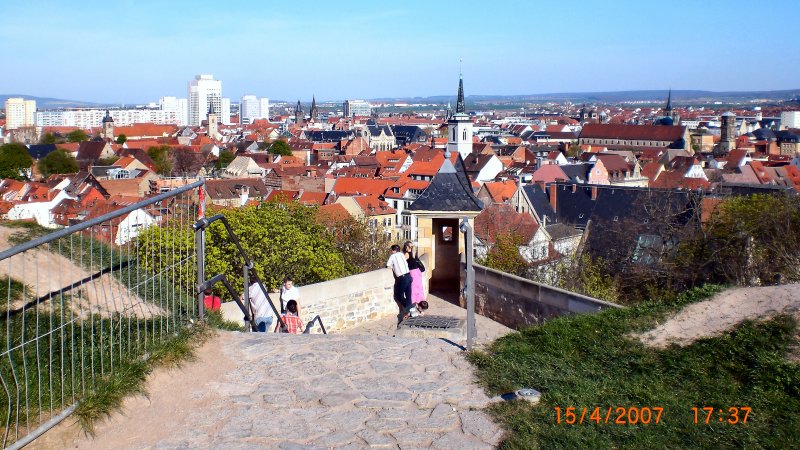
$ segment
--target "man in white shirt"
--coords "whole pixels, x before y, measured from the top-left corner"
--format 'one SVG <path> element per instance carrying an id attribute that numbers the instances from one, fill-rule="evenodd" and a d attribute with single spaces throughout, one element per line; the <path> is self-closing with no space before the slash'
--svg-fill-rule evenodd
<path id="1" fill-rule="evenodd" d="M 391 255 L 387 261 L 386 266 L 392 269 L 395 278 L 394 289 L 394 299 L 400 309 L 398 316 L 398 323 L 402 321 L 411 307 L 411 287 L 412 279 L 410 275 L 407 262 L 399 246 L 395 244 L 391 248 Z"/>
<path id="2" fill-rule="evenodd" d="M 298 316 L 301 316 L 300 310 L 299 297 L 299 289 L 293 285 L 293 281 L 291 277 L 286 276 L 280 290 L 281 312 L 283 314 L 286 310 L 286 306 L 290 300 L 295 300 L 297 304 L 298 310 Z"/>
<path id="3" fill-rule="evenodd" d="M 260 332 L 265 332 L 271 329 L 272 326 L 276 319 L 273 311 L 266 296 L 260 287 L 257 282 L 253 282 L 248 289 L 250 301 L 251 311 L 253 315 L 253 320 Z"/>

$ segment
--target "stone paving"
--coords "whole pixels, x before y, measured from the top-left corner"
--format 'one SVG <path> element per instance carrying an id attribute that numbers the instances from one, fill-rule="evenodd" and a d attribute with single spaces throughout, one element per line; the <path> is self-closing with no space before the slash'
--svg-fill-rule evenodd
<path id="1" fill-rule="evenodd" d="M 224 332 L 217 337 L 215 351 L 200 355 L 200 360 L 160 380 L 148 401 L 140 398 L 127 401 L 124 412 L 99 425 L 95 439 L 77 435 L 39 441 L 39 447 L 126 449 L 263 448 L 421 448 L 466 449 L 493 448 L 501 441 L 502 431 L 481 409 L 491 401 L 471 379 L 471 367 L 458 348 L 439 339 L 398 338 L 379 336 L 309 335 L 301 336 Z M 203 368 L 217 372 L 211 376 L 196 372 Z"/>

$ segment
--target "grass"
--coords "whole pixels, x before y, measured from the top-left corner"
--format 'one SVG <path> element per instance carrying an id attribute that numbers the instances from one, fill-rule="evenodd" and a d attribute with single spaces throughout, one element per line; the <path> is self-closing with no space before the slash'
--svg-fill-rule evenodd
<path id="1" fill-rule="evenodd" d="M 69 308 L 73 297 L 81 297 L 80 290 L 93 288 L 91 283 L 45 300 L 37 307 L 0 315 L 0 352 L 5 351 L 0 359 L 0 378 L 7 390 L 0 387 L 0 440 L 8 428 L 8 441 L 13 442 L 69 405 L 79 402 L 75 413 L 84 429 L 91 433 L 95 421 L 115 411 L 127 395 L 143 394 L 146 376 L 156 367 L 171 367 L 191 359 L 195 347 L 215 328 L 231 329 L 237 327 L 220 319 L 201 325 L 191 323 L 196 314 L 196 301 L 185 275 L 192 269 L 188 264 L 175 264 L 154 274 L 141 265 L 134 247 L 114 248 L 88 235 L 72 235 L 54 241 L 39 249 L 61 255 L 92 274 L 113 268 L 110 274 L 141 298 L 168 312 L 148 319 L 121 315 L 117 313 L 79 317 Z M 33 302 L 32 289 L 25 291 L 21 282 L 0 277 L 0 298 L 9 298 L 13 301 Z M 15 245 L 50 232 L 33 223 L 11 222 L 3 225 L 19 228 L 9 239 Z"/>
<path id="2" fill-rule="evenodd" d="M 746 322 L 722 336 L 701 340 L 682 348 L 674 346 L 661 350 L 649 348 L 626 337 L 630 332 L 649 329 L 669 313 L 719 291 L 718 286 L 691 290 L 672 301 L 646 303 L 624 310 L 608 310 L 598 314 L 559 318 L 498 340 L 483 352 L 472 352 L 469 357 L 476 367 L 479 381 L 496 395 L 524 387 L 534 387 L 543 394 L 539 405 L 516 401 L 497 403 L 489 410 L 509 431 L 502 447 L 513 449 L 552 448 L 788 448 L 800 444 L 800 365 L 787 361 L 787 351 L 793 343 L 797 324 L 790 316 L 781 316 L 763 323 Z M 575 406 L 579 417 L 584 406 L 588 408 L 587 418 L 596 406 L 605 413 L 608 407 L 663 407 L 661 424 L 628 425 L 587 422 L 571 425 L 557 423 L 555 407 L 565 408 Z M 716 414 L 710 424 L 694 424 L 692 406 L 722 408 L 747 406 L 753 409 L 746 424 L 720 423 Z"/>
<path id="3" fill-rule="evenodd" d="M 195 350 L 213 334 L 212 328 L 206 325 L 198 325 L 193 327 L 181 329 L 173 338 L 157 344 L 146 357 L 127 360 L 113 376 L 105 377 L 81 399 L 75 413 L 82 428 L 89 434 L 94 435 L 94 426 L 97 421 L 108 417 L 120 408 L 125 398 L 131 395 L 147 395 L 145 385 L 147 376 L 156 368 L 162 367 L 171 368 L 177 367 L 186 362 L 194 360 L 195 356 Z"/>

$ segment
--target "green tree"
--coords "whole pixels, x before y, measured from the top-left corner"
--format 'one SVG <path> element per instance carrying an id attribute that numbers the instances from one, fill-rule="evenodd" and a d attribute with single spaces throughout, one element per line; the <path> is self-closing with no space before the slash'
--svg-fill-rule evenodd
<path id="1" fill-rule="evenodd" d="M 53 174 L 66 174 L 78 172 L 79 168 L 77 161 L 70 153 L 62 149 L 57 149 L 47 155 L 38 162 L 38 167 L 39 171 L 43 176 L 47 177 Z"/>
<path id="2" fill-rule="evenodd" d="M 228 150 L 221 150 L 215 165 L 216 168 L 219 169 L 226 167 L 235 159 L 235 154 Z"/>
<path id="3" fill-rule="evenodd" d="M 528 264 L 520 253 L 519 247 L 524 244 L 524 240 L 520 234 L 512 231 L 498 233 L 495 237 L 495 244 L 489 251 L 486 256 L 480 263 L 481 264 L 494 269 L 520 276 L 524 276 L 528 268 Z"/>
<path id="4" fill-rule="evenodd" d="M 120 134 L 116 139 L 116 143 L 122 145 L 120 144 L 124 144 L 127 140 L 127 138 L 125 134 Z"/>
<path id="5" fill-rule="evenodd" d="M 44 134 L 40 140 L 41 145 L 42 144 L 54 144 L 57 142 L 56 138 L 53 134 L 48 132 Z"/>
<path id="6" fill-rule="evenodd" d="M 330 232 L 315 219 L 317 208 L 304 206 L 296 202 L 284 203 L 269 202 L 257 206 L 208 212 L 209 216 L 220 212 L 228 219 L 242 246 L 252 259 L 258 274 L 267 288 L 277 288 L 285 275 L 291 275 L 298 285 L 314 283 L 337 278 L 348 274 L 343 256 L 336 248 Z M 137 247 L 141 260 L 148 270 L 157 272 L 171 266 L 174 258 L 180 258 L 187 248 L 192 248 L 192 230 L 176 220 L 161 227 L 150 227 L 139 236 Z M 243 284 L 241 259 L 234 244 L 230 241 L 222 224 L 214 224 L 206 231 L 206 273 L 209 277 L 221 273 L 225 274 L 237 290 L 242 293 Z M 187 273 L 185 281 L 193 284 L 192 274 Z M 155 256 L 152 251 L 153 247 L 161 249 Z"/>
<path id="7" fill-rule="evenodd" d="M 172 163 L 170 157 L 170 147 L 167 145 L 150 147 L 147 151 L 148 155 L 154 162 L 156 166 L 156 172 L 163 176 L 167 176 L 171 174 L 172 170 Z"/>
<path id="8" fill-rule="evenodd" d="M 291 156 L 292 154 L 291 149 L 287 143 L 283 140 L 278 140 L 272 144 L 269 149 L 270 153 L 277 155 L 284 156 Z"/>
<path id="9" fill-rule="evenodd" d="M 33 159 L 29 154 L 26 147 L 22 144 L 16 143 L 11 143 L 0 146 L 0 178 L 10 178 L 20 180 L 28 179 L 24 174 L 30 169 L 33 163 Z"/>
<path id="10" fill-rule="evenodd" d="M 98 159 L 96 165 L 101 166 L 109 166 L 114 165 L 114 164 L 118 159 L 119 161 L 119 157 L 115 156 L 110 156 L 112 157 L 102 158 Z"/>
<path id="11" fill-rule="evenodd" d="M 78 129 L 71 132 L 67 134 L 67 141 L 73 143 L 77 143 L 87 141 L 89 137 L 87 133 L 83 130 Z"/>

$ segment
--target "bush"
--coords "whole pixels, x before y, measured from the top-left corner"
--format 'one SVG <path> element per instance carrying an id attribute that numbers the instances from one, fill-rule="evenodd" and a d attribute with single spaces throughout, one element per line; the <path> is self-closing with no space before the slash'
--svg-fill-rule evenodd
<path id="1" fill-rule="evenodd" d="M 239 239 L 242 246 L 252 260 L 257 273 L 267 288 L 277 288 L 285 276 L 291 275 L 297 285 L 301 285 L 330 280 L 349 274 L 342 253 L 335 247 L 333 235 L 316 220 L 317 208 L 304 206 L 296 202 L 288 203 L 267 202 L 260 205 L 236 209 L 208 210 L 209 216 L 219 213 L 224 214 Z M 151 227 L 140 234 L 137 248 L 140 253 L 140 259 L 148 270 L 158 273 L 163 269 L 172 265 L 174 256 L 194 251 L 194 232 L 176 221 L 160 227 Z M 219 273 L 225 274 L 239 293 L 243 291 L 242 261 L 237 249 L 221 223 L 214 223 L 206 231 L 206 263 L 205 272 L 208 278 Z M 188 282 L 195 285 L 194 274 L 187 273 Z M 221 295 L 225 295 L 219 284 L 214 291 Z M 163 249 L 157 254 L 153 255 L 152 248 Z"/>

